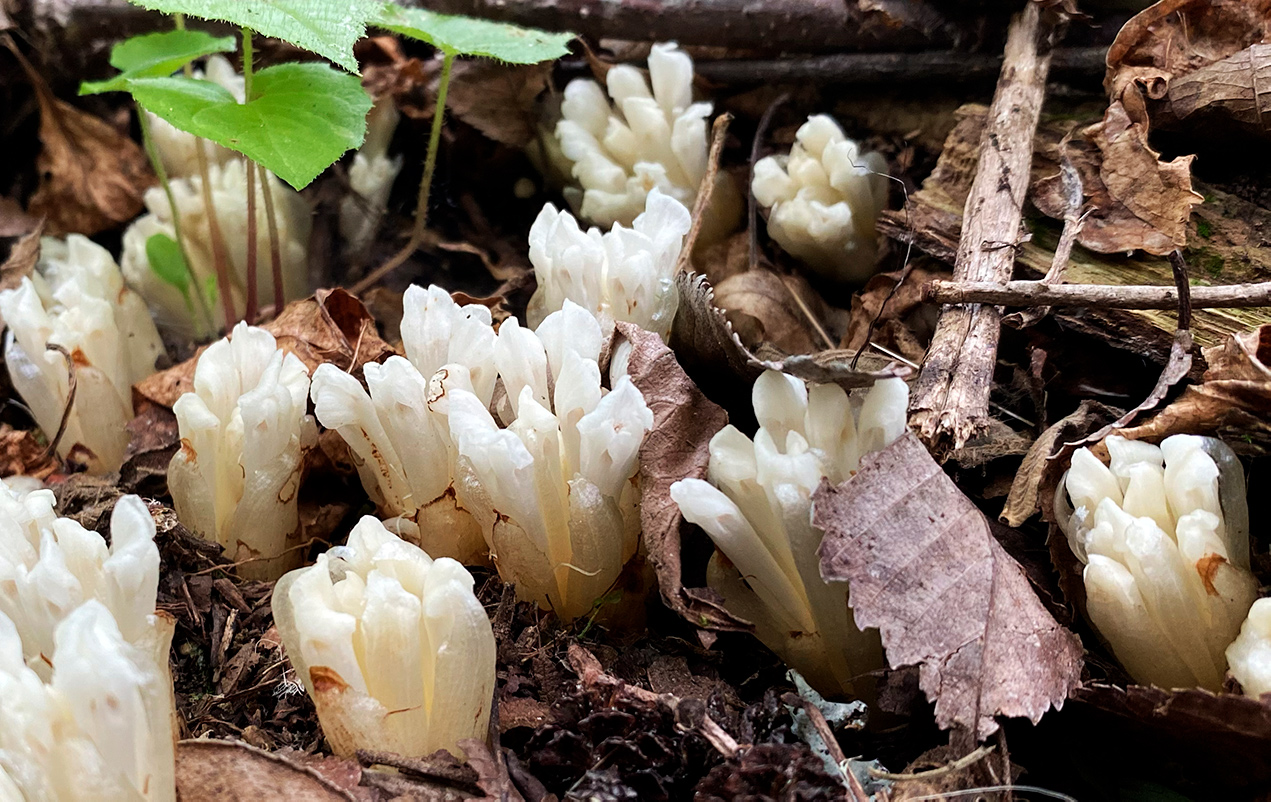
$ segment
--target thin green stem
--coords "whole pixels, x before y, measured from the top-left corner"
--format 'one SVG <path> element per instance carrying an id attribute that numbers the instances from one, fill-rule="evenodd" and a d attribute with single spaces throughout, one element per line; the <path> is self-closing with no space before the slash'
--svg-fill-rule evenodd
<path id="1" fill-rule="evenodd" d="M 249 325 L 255 324 L 258 305 L 257 257 L 258 246 L 257 237 L 256 202 L 256 165 L 252 160 L 246 159 L 245 167 L 246 171 L 247 212 L 246 229 L 246 294 L 244 318 Z M 244 103 L 250 103 L 253 97 L 253 51 L 252 32 L 244 26 L 241 30 L 242 40 L 242 62 L 244 82 Z"/>
<path id="2" fill-rule="evenodd" d="M 425 232 L 432 180 L 435 169 L 443 123 L 451 71 L 456 53 L 444 52 L 427 153 L 417 199 L 417 204 L 411 236 L 406 246 L 389 260 L 354 285 L 351 292 L 358 294 L 368 289 L 407 260 L 423 241 Z"/>
<path id="3" fill-rule="evenodd" d="M 199 311 L 205 320 L 209 332 L 215 333 L 215 323 L 202 291 L 199 280 L 193 270 L 181 225 L 181 214 L 172 191 L 170 181 L 152 136 L 146 109 L 137 101 L 136 107 L 144 148 L 167 199 L 171 212 L 174 234 L 184 261 L 190 285 Z"/>
<path id="4" fill-rule="evenodd" d="M 253 97 L 253 50 L 252 31 L 244 27 L 242 31 L 242 63 L 245 88 L 245 101 L 250 102 Z"/>

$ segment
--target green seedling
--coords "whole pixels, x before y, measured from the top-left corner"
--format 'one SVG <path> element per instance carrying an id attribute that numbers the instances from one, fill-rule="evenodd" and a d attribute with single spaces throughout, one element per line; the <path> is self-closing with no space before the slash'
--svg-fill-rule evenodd
<path id="1" fill-rule="evenodd" d="M 388 261 L 369 274 L 353 288 L 355 293 L 368 288 L 407 259 L 423 241 L 432 179 L 435 169 L 449 84 L 454 60 L 461 56 L 479 56 L 517 64 L 532 64 L 558 58 L 568 52 L 568 44 L 575 36 L 571 33 L 555 33 L 461 16 L 441 14 L 418 8 L 406 8 L 388 1 L 368 21 L 369 25 L 422 41 L 439 49 L 443 59 L 425 163 L 418 194 L 412 234 L 406 246 Z"/>

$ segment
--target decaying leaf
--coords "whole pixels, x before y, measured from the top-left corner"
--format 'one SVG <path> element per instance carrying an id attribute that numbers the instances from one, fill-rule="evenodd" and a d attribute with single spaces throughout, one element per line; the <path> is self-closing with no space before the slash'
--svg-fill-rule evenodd
<path id="1" fill-rule="evenodd" d="M 689 592 L 683 587 L 681 557 L 682 533 L 689 527 L 670 495 L 670 484 L 687 477 L 705 479 L 709 462 L 708 441 L 729 422 L 726 412 L 703 395 L 677 362 L 675 353 L 657 336 L 629 323 L 617 323 L 618 333 L 633 345 L 627 372 L 654 414 L 654 425 L 640 448 L 641 521 L 644 541 L 666 605 L 703 629 L 744 630 L 750 628 L 730 614 L 705 591 Z"/>
<path id="2" fill-rule="evenodd" d="M 277 318 L 263 326 L 275 336 L 279 347 L 297 356 L 313 372 L 321 363 L 330 362 L 362 379 L 362 366 L 369 362 L 380 362 L 397 352 L 379 337 L 374 320 L 361 301 L 343 289 L 324 290 L 309 298 L 289 304 Z M 193 391 L 193 377 L 198 355 L 167 370 L 154 374 L 133 388 L 135 401 L 145 400 L 170 408 L 183 392 Z"/>
<path id="3" fill-rule="evenodd" d="M 58 468 L 57 461 L 50 455 L 46 455 L 47 447 L 36 440 L 35 431 L 15 429 L 8 424 L 0 424 L 0 478 L 18 475 L 27 475 L 44 480 Z"/>
<path id="4" fill-rule="evenodd" d="M 30 275 L 38 260 L 40 252 L 40 239 L 44 232 L 45 220 L 40 220 L 29 232 L 19 238 L 13 245 L 6 260 L 0 267 L 0 291 L 16 288 L 26 276 Z"/>
<path id="5" fill-rule="evenodd" d="M 920 362 L 934 329 L 937 310 L 933 305 L 922 303 L 921 287 L 929 281 L 949 276 L 934 260 L 919 257 L 921 263 L 912 264 L 902 283 L 897 287 L 904 271 L 896 271 L 875 275 L 853 296 L 849 325 L 840 347 L 854 352 L 864 346 L 871 321 L 877 319 L 870 341 L 894 351 L 916 362 Z"/>
<path id="6" fill-rule="evenodd" d="M 454 66 L 447 104 L 447 111 L 493 140 L 520 149 L 536 137 L 539 116 L 536 99 L 546 89 L 552 68 L 552 62 L 530 65 L 511 65 L 485 59 L 459 60 Z"/>
<path id="7" fill-rule="evenodd" d="M 733 275 L 715 286 L 714 299 L 744 343 L 754 349 L 765 343 L 787 354 L 807 354 L 829 347 L 834 341 L 827 332 L 828 307 L 803 277 L 780 275 L 770 270 L 758 269 Z"/>
<path id="8" fill-rule="evenodd" d="M 438 69 L 438 62 L 404 56 L 399 40 L 391 36 L 372 36 L 360 41 L 355 49 L 362 67 L 363 86 L 376 101 L 391 98 L 404 116 L 414 119 L 431 119 L 435 105 L 435 97 L 427 86 Z"/>
<path id="9" fill-rule="evenodd" d="M 70 233 L 94 234 L 130 220 L 143 209 L 143 192 L 157 181 L 140 146 L 102 120 L 56 98 L 44 80 L 6 37 L 5 44 L 18 58 L 35 92 L 41 115 L 39 135 L 43 147 L 37 161 L 41 183 L 28 203 L 28 213 L 47 218 L 48 233 L 55 235 Z"/>
<path id="10" fill-rule="evenodd" d="M 238 802 L 242 800 L 284 799 L 296 802 L 356 802 L 356 797 L 325 779 L 317 771 L 301 767 L 281 757 L 240 742 L 208 740 L 188 740 L 178 743 L 176 757 L 176 780 L 178 797 L 184 802 Z"/>
<path id="11" fill-rule="evenodd" d="M 964 727 L 983 739 L 998 729 L 997 716 L 1024 716 L 1035 722 L 1052 706 L 1058 708 L 1079 683 L 1082 666 L 1081 641 L 1055 621 L 1036 596 L 1020 566 L 997 543 L 984 516 L 941 469 L 914 434 L 907 434 L 884 450 L 864 459 L 860 473 L 837 488 L 825 482 L 813 497 L 814 523 L 827 533 L 820 548 L 822 577 L 851 583 L 850 602 L 858 625 L 879 628 L 890 665 L 919 665 L 921 688 L 935 704 L 935 718 L 940 727 Z"/>
<path id="12" fill-rule="evenodd" d="M 1231 335 L 1223 344 L 1202 350 L 1208 366 L 1200 384 L 1189 385 L 1180 397 L 1142 425 L 1124 429 L 1119 433 L 1127 438 L 1157 440 L 1176 433 L 1204 434 L 1221 438 L 1236 450 L 1244 453 L 1265 454 L 1271 451 L 1271 423 L 1266 412 L 1271 405 L 1271 326 L 1262 326 L 1255 330 Z"/>

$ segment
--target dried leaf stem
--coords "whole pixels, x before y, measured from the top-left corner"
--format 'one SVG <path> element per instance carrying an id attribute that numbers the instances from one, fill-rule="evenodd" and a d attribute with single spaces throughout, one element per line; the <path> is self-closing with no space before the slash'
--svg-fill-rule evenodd
<path id="1" fill-rule="evenodd" d="M 1012 275 L 1036 130 L 1050 65 L 1050 45 L 1057 18 L 1030 0 L 1023 11 L 1012 20 L 1008 34 L 1004 62 L 983 137 L 980 162 L 964 209 L 964 223 L 953 275 L 959 281 L 1007 281 Z M 989 422 L 988 404 L 1001 329 L 1001 311 L 995 306 L 962 304 L 944 307 L 925 361 L 914 388 L 911 406 L 911 424 L 928 444 L 946 451 L 960 448 Z"/>
<path id="2" fill-rule="evenodd" d="M 67 398 L 59 424 L 58 428 L 38 462 L 43 463 L 53 458 L 68 426 L 70 416 L 74 406 L 77 390 L 77 373 L 73 356 L 62 345 L 54 343 L 47 343 L 46 350 L 58 352 L 63 356 L 66 362 L 68 374 L 68 385 Z"/>

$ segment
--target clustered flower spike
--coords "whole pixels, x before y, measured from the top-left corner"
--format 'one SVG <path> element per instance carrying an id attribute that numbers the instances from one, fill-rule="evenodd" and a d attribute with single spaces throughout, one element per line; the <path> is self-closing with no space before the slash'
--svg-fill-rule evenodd
<path id="1" fill-rule="evenodd" d="M 181 130 L 154 114 L 146 111 L 152 139 L 169 178 L 181 178 L 199 174 L 196 148 L 201 147 L 209 164 L 220 165 L 239 157 L 235 152 L 210 141 Z M 212 55 L 206 59 L 205 70 L 194 69 L 191 77 L 208 81 L 228 90 L 241 105 L 245 100 L 245 80 L 224 56 Z"/>
<path id="2" fill-rule="evenodd" d="M 723 596 L 727 610 L 755 624 L 757 636 L 824 694 L 853 693 L 853 679 L 882 666 L 881 645 L 876 631 L 860 632 L 848 607 L 848 584 L 822 581 L 817 553 L 823 533 L 812 525 L 811 497 L 824 478 L 839 484 L 857 472 L 861 457 L 888 445 L 905 432 L 908 389 L 902 379 L 885 379 L 873 385 L 858 408 L 837 384 L 806 386 L 803 381 L 770 369 L 756 381 L 752 398 L 759 428 L 753 441 L 730 424 L 710 440 L 709 482 L 689 477 L 672 485 L 670 494 L 687 520 L 702 527 L 719 549 L 708 564 L 708 584 Z"/>
<path id="3" fill-rule="evenodd" d="M 1232 450 L 1218 440 L 1177 434 L 1156 445 L 1112 436 L 1105 439 L 1111 462 L 1106 466 L 1086 448 L 1074 452 L 1068 473 L 1056 499 L 1057 515 L 1074 554 L 1086 565 L 1083 574 L 1090 620 L 1133 679 L 1167 689 L 1199 686 L 1218 691 L 1226 671 L 1226 650 L 1235 638 L 1257 594 L 1257 583 L 1249 569 L 1248 516 L 1242 470 Z"/>
<path id="4" fill-rule="evenodd" d="M 769 210 L 768 232 L 781 247 L 829 280 L 859 283 L 874 274 L 877 248 L 876 219 L 887 204 L 886 161 L 877 153 L 862 154 L 857 143 L 846 138 L 838 124 L 828 115 L 815 115 L 797 130 L 796 142 L 787 156 L 768 156 L 755 164 L 751 187 L 758 203 Z"/>
<path id="5" fill-rule="evenodd" d="M 275 585 L 272 606 L 285 649 L 314 702 L 325 736 L 336 754 L 352 755 L 359 749 L 387 751 L 403 755 L 428 755 L 440 748 L 461 755 L 458 740 L 486 737 L 495 683 L 496 644 L 488 617 L 473 592 L 473 577 L 457 562 L 447 558 L 431 559 L 425 552 L 393 535 L 378 521 L 368 515 L 353 528 L 346 546 L 334 548 L 319 556 L 315 565 L 288 573 Z"/>
<path id="6" fill-rule="evenodd" d="M 630 229 L 619 223 L 604 235 L 595 227 L 584 232 L 572 215 L 547 203 L 529 231 L 530 257 L 539 285 L 530 302 L 527 317 L 530 326 L 535 329 L 546 315 L 561 309 L 567 299 L 589 310 L 610 327 L 613 320 L 629 322 L 667 338 L 678 306 L 678 294 L 673 280 L 684 239 L 691 225 L 691 214 L 680 202 L 655 188 L 648 194 L 644 211 L 636 217 Z"/>
<path id="7" fill-rule="evenodd" d="M 402 156 L 390 158 L 386 153 L 401 116 L 394 102 L 387 100 L 376 103 L 368 115 L 366 137 L 347 171 L 352 194 L 342 199 L 339 212 L 339 228 L 346 253 L 356 253 L 362 251 L 374 237 L 386 208 L 393 184 L 402 166 Z"/>
<path id="8" fill-rule="evenodd" d="M 496 337 L 489 308 L 479 304 L 460 306 L 441 288 L 412 286 L 404 294 L 404 314 L 401 329 L 407 357 L 392 356 L 382 364 L 368 363 L 364 368 L 369 395 L 358 380 L 331 364 L 320 365 L 314 373 L 311 393 L 319 423 L 340 433 L 356 458 L 362 483 L 383 517 L 397 519 L 389 523 L 392 528 L 433 555 L 451 557 L 468 564 L 484 562 L 488 549 L 477 522 L 459 503 L 453 486 L 456 455 L 446 417 L 428 408 L 429 381 L 444 364 L 464 370 L 482 404 L 490 404 L 497 375 L 494 359 Z"/>
<path id="9" fill-rule="evenodd" d="M 121 263 L 126 281 L 144 297 L 163 327 L 194 338 L 214 335 L 192 295 L 202 292 L 218 330 L 225 325 L 221 303 L 215 302 L 218 292 L 230 291 L 237 310 L 245 308 L 247 265 L 247 162 L 240 157 L 209 166 L 209 179 L 216 218 L 231 273 L 231 288 L 218 288 L 209 218 L 204 200 L 202 177 L 197 174 L 169 181 L 180 217 L 180 225 L 193 278 L 184 287 L 171 283 L 151 266 L 146 243 L 157 233 L 176 239 L 171 207 L 162 188 L 153 187 L 143 196 L 149 213 L 135 220 L 124 233 Z M 300 194 L 266 171 L 275 213 L 285 300 L 294 300 L 308 294 L 308 244 L 312 225 L 310 209 Z M 267 211 L 261 182 L 256 180 L 257 298 L 273 300 L 273 283 Z"/>
<path id="10" fill-rule="evenodd" d="M 174 800 L 174 705 L 167 657 L 174 628 L 172 618 L 155 612 L 160 560 L 154 541 L 155 525 L 144 503 L 136 496 L 122 496 L 111 515 L 111 546 L 73 521 L 55 516 L 51 491 L 37 490 L 20 497 L 0 481 L 0 800 Z"/>
<path id="11" fill-rule="evenodd" d="M 640 446 L 654 419 L 640 392 L 627 376 L 611 376 L 611 391 L 603 388 L 598 361 L 602 344 L 600 323 L 583 308 L 567 300 L 562 310 L 549 314 L 535 333 L 523 328 L 511 317 L 500 326 L 494 358 L 506 392 L 498 409 L 506 428 L 500 428 L 463 367 L 450 364 L 432 378 L 429 407 L 448 417 L 450 433 L 458 452 L 456 487 L 461 504 L 479 521 L 501 576 L 516 585 L 521 596 L 553 610 L 566 621 L 584 614 L 609 589 L 638 547 L 639 530 L 637 470 Z"/>
<path id="12" fill-rule="evenodd" d="M 1245 694 L 1256 698 L 1271 692 L 1271 598 L 1262 598 L 1254 602 L 1241 628 L 1240 634 L 1227 649 L 1225 654 L 1228 661 L 1230 674 L 1240 683 Z"/>
<path id="13" fill-rule="evenodd" d="M 70 394 L 67 358 L 46 346 L 58 344 L 70 354 L 76 377 L 76 394 L 64 435 L 59 443 L 59 454 L 65 459 L 73 453 L 95 474 L 119 469 L 129 440 L 125 425 L 133 416 L 131 386 L 154 372 L 156 359 L 165 350 L 141 297 L 125 287 L 120 270 L 106 249 L 75 233 L 64 240 L 44 237 L 36 270 L 14 289 L 0 292 L 0 314 L 9 330 L 5 342 L 5 358 L 11 381 L 48 437 L 52 438 L 58 430 Z"/>
<path id="14" fill-rule="evenodd" d="M 634 66 L 620 65 L 610 69 L 606 77 L 608 94 L 613 100 L 613 108 L 598 82 L 577 78 L 566 87 L 555 135 L 567 164 L 564 171 L 581 183 L 582 192 L 573 187 L 565 193 L 582 217 L 607 229 L 617 222 L 628 226 L 645 210 L 647 194 L 655 187 L 691 208 L 708 165 L 707 118 L 712 104 L 692 102 L 692 59 L 673 43 L 654 44 L 648 59 L 648 79 Z M 740 198 L 727 175 L 720 172 L 702 235 L 709 240 L 726 233 L 740 212 Z"/>
<path id="15" fill-rule="evenodd" d="M 297 499 L 302 453 L 314 435 L 312 418 L 306 414 L 309 380 L 307 367 L 294 355 L 280 350 L 270 332 L 239 322 L 231 336 L 212 344 L 199 357 L 194 376 L 194 391 L 183 394 L 172 407 L 178 421 L 182 446 L 169 465 L 168 483 L 179 520 L 193 532 L 221 544 L 234 562 L 249 560 L 238 569 L 252 579 L 275 579 L 303 556 L 296 550 L 287 551 L 299 534 Z"/>

